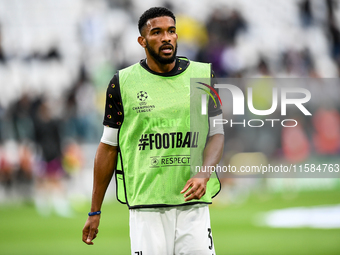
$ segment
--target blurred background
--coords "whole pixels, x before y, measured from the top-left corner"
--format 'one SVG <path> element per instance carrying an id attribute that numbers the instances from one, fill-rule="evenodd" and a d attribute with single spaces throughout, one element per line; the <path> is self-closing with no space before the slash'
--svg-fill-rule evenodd
<path id="1" fill-rule="evenodd" d="M 178 54 L 197 61 L 210 62 L 218 78 L 309 78 L 318 81 L 328 80 L 329 85 L 316 87 L 313 94 L 324 107 L 320 111 L 293 132 L 281 131 L 274 135 L 278 142 L 272 142 L 266 128 L 254 133 L 245 132 L 242 128 L 226 129 L 226 145 L 224 159 L 229 162 L 247 153 L 258 153 L 269 162 L 282 160 L 298 164 L 308 162 L 340 163 L 340 80 L 340 3 L 336 0 L 214 0 L 163 1 L 159 0 L 0 0 L 0 254 L 7 254 L 118 254 L 129 254 L 128 209 L 115 201 L 115 188 L 112 182 L 105 199 L 100 234 L 95 246 L 87 248 L 81 241 L 81 231 L 89 210 L 92 187 L 92 171 L 94 155 L 101 136 L 106 86 L 116 71 L 144 58 L 144 51 L 137 43 L 138 32 L 137 25 L 139 16 L 151 6 L 164 6 L 170 8 L 177 16 Z M 340 179 L 270 178 L 230 178 L 223 176 L 223 189 L 211 208 L 211 212 L 215 246 L 217 254 L 340 254 Z M 261 103 L 261 93 L 253 98 Z M 225 109 L 225 118 L 229 112 Z"/>

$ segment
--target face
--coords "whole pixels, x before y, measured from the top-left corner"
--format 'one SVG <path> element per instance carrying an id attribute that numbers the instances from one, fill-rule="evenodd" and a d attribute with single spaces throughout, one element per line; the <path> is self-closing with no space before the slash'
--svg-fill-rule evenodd
<path id="1" fill-rule="evenodd" d="M 168 64 L 173 63 L 176 57 L 177 49 L 177 38 L 176 29 L 174 20 L 170 17 L 165 16 L 163 17 L 159 17 L 148 20 L 147 24 L 143 30 L 142 35 L 140 40 L 140 44 L 145 48 L 147 53 L 151 57 L 156 61 L 162 64 Z"/>

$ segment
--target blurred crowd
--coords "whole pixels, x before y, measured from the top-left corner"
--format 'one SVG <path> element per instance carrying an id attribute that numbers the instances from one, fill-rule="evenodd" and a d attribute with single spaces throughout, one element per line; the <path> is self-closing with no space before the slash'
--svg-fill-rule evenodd
<path id="1" fill-rule="evenodd" d="M 164 6 L 173 10 L 177 18 L 177 32 L 179 36 L 178 54 L 199 61 L 211 63 L 218 78 L 270 77 L 275 78 L 334 78 L 335 84 L 340 75 L 340 9 L 338 0 L 278 0 L 274 2 L 269 0 L 192 1 L 126 0 L 74 0 L 70 1 L 0 0 L 0 202 L 12 199 L 34 200 L 42 214 L 48 213 L 43 204 L 45 194 L 55 195 L 55 208 L 64 208 L 58 214 L 70 215 L 66 197 L 67 183 L 73 173 L 92 167 L 91 159 L 84 157 L 83 145 L 98 143 L 101 135 L 105 92 L 108 82 L 116 71 L 138 61 L 144 57 L 144 53 L 137 43 L 138 32 L 137 21 L 143 11 L 152 6 Z M 259 148 L 237 147 L 245 139 L 240 128 L 227 131 L 230 142 L 227 146 L 227 153 L 238 148 L 238 152 L 255 151 Z M 339 132 L 340 104 L 336 102 L 314 118 L 324 118 L 334 124 L 334 133 Z M 293 134 L 285 134 L 278 137 L 308 137 L 308 124 Z M 340 95 L 337 85 L 323 87 L 321 91 L 330 96 Z M 328 154 L 339 154 L 339 141 L 335 134 L 334 146 Z M 274 148 L 258 142 L 256 146 L 272 152 Z M 311 125 L 313 129 L 319 129 L 327 136 L 328 126 L 322 127 Z M 262 134 L 256 133 L 253 137 L 262 138 L 268 130 L 262 128 Z M 282 150 L 282 140 L 277 147 Z M 271 158 L 276 153 L 267 153 Z M 329 99 L 324 95 L 324 102 Z"/>

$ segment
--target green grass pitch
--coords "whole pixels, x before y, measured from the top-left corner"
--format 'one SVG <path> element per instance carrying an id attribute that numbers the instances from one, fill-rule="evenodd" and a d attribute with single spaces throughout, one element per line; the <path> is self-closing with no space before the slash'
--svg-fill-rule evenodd
<path id="1" fill-rule="evenodd" d="M 340 190 L 333 191 L 301 192 L 288 199 L 281 194 L 269 195 L 263 200 L 253 194 L 245 204 L 225 206 L 214 205 L 210 208 L 214 243 L 217 255 L 240 254 L 272 254 L 324 254 L 340 254 L 340 229 L 313 229 L 309 228 L 283 229 L 256 226 L 253 224 L 254 216 L 261 212 L 289 207 L 340 204 Z M 20 255 L 51 255 L 70 254 L 74 255 L 111 254 L 119 255 L 130 254 L 128 226 L 128 211 L 127 207 L 116 202 L 108 201 L 103 205 L 101 223 L 98 236 L 93 246 L 88 246 L 81 242 L 81 231 L 86 219 L 88 204 L 84 205 L 73 218 L 63 218 L 52 216 L 45 218 L 38 215 L 33 206 L 0 206 L 0 254 L 7 255 L 15 254 Z"/>

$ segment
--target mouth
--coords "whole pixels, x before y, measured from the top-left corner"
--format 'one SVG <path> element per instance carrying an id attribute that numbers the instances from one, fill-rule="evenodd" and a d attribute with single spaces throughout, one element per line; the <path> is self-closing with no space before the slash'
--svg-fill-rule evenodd
<path id="1" fill-rule="evenodd" d="M 164 45 L 160 47 L 160 51 L 164 53 L 165 54 L 171 54 L 173 51 L 173 46 L 170 44 L 166 44 L 168 45 Z"/>

